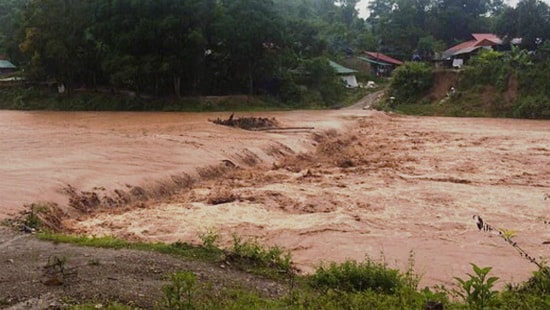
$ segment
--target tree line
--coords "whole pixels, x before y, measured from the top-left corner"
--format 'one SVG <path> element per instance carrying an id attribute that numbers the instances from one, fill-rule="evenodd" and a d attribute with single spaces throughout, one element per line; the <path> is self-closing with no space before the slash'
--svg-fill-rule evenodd
<path id="1" fill-rule="evenodd" d="M 24 68 L 26 76 L 33 80 L 54 80 L 65 84 L 69 91 L 77 87 L 110 87 L 157 95 L 221 95 L 239 93 L 272 95 L 283 101 L 299 101 L 312 94 L 327 102 L 337 101 L 337 92 L 330 89 L 341 87 L 325 59 L 343 57 L 364 50 L 379 51 L 407 61 L 416 52 L 427 58 L 453 44 L 470 39 L 470 34 L 476 32 L 495 32 L 506 38 L 523 37 L 523 46 L 533 49 L 550 36 L 550 8 L 540 0 L 523 0 L 515 7 L 508 7 L 500 0 L 371 0 L 368 5 L 370 16 L 365 19 L 358 17 L 357 0 L 49 0 L 0 0 L 0 54 L 7 54 L 13 62 Z"/>

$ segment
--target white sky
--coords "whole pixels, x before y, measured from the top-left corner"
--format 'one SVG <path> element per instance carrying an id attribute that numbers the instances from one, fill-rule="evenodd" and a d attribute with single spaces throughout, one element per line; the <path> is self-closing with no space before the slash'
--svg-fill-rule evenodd
<path id="1" fill-rule="evenodd" d="M 370 0 L 362 0 L 357 4 L 357 8 L 359 11 L 359 16 L 363 18 L 369 17 L 368 16 L 368 12 L 367 8 L 369 1 Z M 516 6 L 516 4 L 520 1 L 518 0 L 505 0 L 505 4 L 506 3 L 511 6 Z M 543 0 L 543 2 L 545 2 L 548 4 L 550 4 L 550 0 Z"/>

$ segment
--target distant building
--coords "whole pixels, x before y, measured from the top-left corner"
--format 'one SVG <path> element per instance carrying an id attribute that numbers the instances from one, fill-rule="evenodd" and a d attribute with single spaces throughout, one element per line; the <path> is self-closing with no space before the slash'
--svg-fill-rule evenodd
<path id="1" fill-rule="evenodd" d="M 356 88 L 359 86 L 356 78 L 355 73 L 357 73 L 357 71 L 352 69 L 347 68 L 335 62 L 331 61 L 330 62 L 331 67 L 335 70 L 342 80 L 346 83 L 346 87 L 351 88 Z"/>
<path id="2" fill-rule="evenodd" d="M 0 75 L 7 74 L 14 72 L 16 70 L 16 66 L 11 63 L 10 61 L 6 60 L 0 60 Z"/>
<path id="3" fill-rule="evenodd" d="M 356 57 L 359 59 L 368 62 L 370 66 L 371 70 L 371 74 L 377 76 L 389 76 L 394 69 L 398 66 L 402 65 L 404 63 L 401 61 L 381 53 L 377 52 L 373 52 L 365 51 L 362 56 Z"/>
<path id="4" fill-rule="evenodd" d="M 442 53 L 440 60 L 446 62 L 451 66 L 455 68 L 460 68 L 472 55 L 476 53 L 481 49 L 494 49 L 499 46 L 503 45 L 503 41 L 497 36 L 493 34 L 487 33 L 476 33 L 472 34 L 473 40 L 467 41 L 454 46 L 448 49 Z"/>

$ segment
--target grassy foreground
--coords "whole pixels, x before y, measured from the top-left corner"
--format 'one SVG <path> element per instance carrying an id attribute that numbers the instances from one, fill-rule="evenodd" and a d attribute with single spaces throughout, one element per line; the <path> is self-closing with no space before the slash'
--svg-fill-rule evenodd
<path id="1" fill-rule="evenodd" d="M 544 267 L 526 282 L 518 285 L 509 284 L 501 292 L 492 288 L 499 279 L 490 275 L 491 267 L 482 268 L 472 264 L 473 271 L 464 278 L 457 278 L 457 288 L 441 287 L 419 289 L 418 285 L 420 278 L 414 271 L 414 257 L 412 253 L 405 272 L 390 268 L 384 263 L 368 258 L 360 262 L 350 260 L 340 264 L 333 263 L 320 265 L 313 275 L 297 275 L 293 269 L 290 254 L 276 247 L 266 248 L 254 241 L 244 241 L 236 235 L 232 247 L 222 250 L 215 245 L 218 236 L 211 231 L 200 235 L 203 244 L 198 246 L 182 243 L 167 244 L 157 243 L 136 243 L 108 237 L 96 238 L 47 233 L 38 233 L 38 239 L 94 247 L 151 251 L 180 257 L 185 260 L 197 260 L 214 264 L 223 263 L 259 277 L 268 278 L 285 285 L 287 291 L 279 296 L 270 296 L 244 289 L 230 288 L 215 293 L 211 288 L 211 284 L 202 282 L 194 273 L 184 270 L 166 275 L 167 283 L 163 288 L 163 298 L 157 302 L 159 309 L 550 309 L 550 269 Z M 106 309 L 136 309 L 136 305 L 129 306 L 112 301 L 99 307 Z M 80 301 L 84 304 L 73 305 L 70 309 L 97 309 L 99 302 Z"/>

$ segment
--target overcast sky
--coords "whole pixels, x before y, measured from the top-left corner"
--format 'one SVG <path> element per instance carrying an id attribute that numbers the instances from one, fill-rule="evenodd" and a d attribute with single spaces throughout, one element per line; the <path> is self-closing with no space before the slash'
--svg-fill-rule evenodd
<path id="1" fill-rule="evenodd" d="M 367 8 L 369 1 L 370 0 L 362 0 L 358 3 L 357 7 L 359 11 L 359 16 L 365 18 L 368 16 L 368 12 Z M 505 4 L 506 3 L 511 6 L 515 6 L 517 4 L 519 0 L 505 0 Z M 548 4 L 550 4 L 550 0 L 542 0 Z"/>

